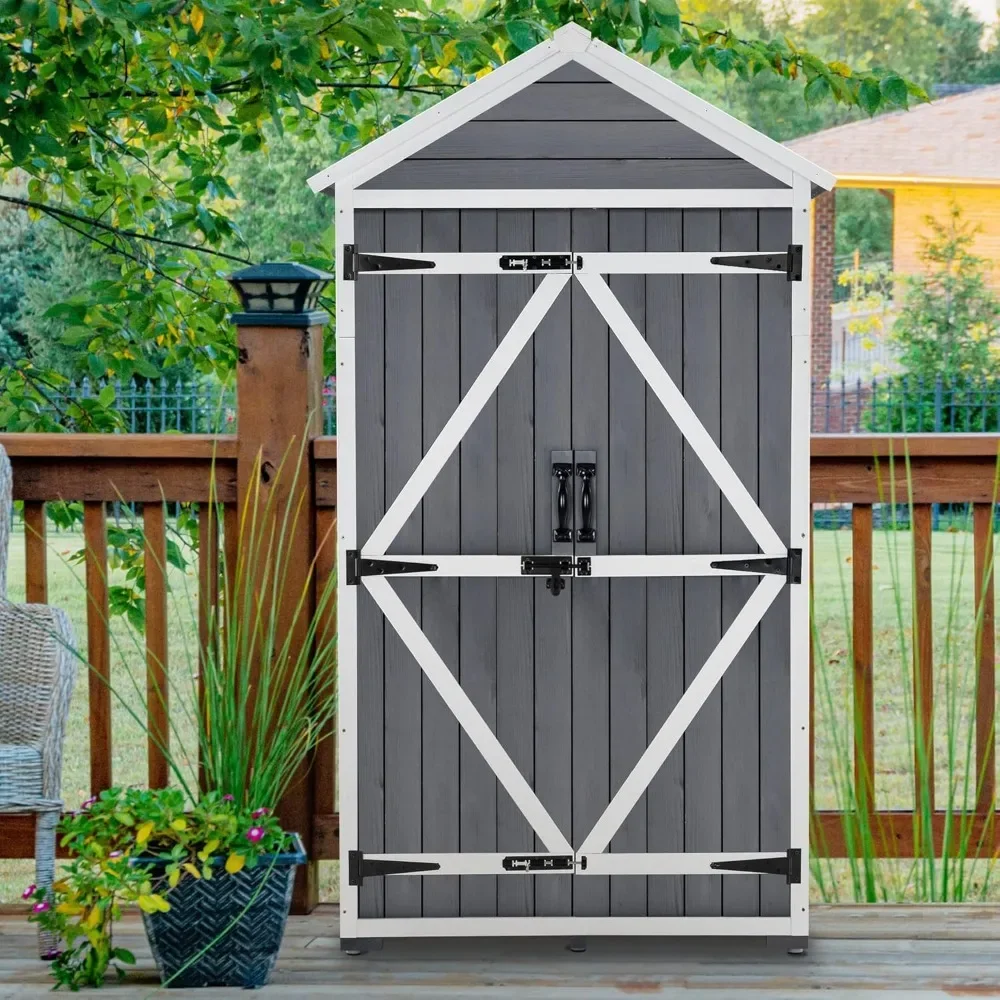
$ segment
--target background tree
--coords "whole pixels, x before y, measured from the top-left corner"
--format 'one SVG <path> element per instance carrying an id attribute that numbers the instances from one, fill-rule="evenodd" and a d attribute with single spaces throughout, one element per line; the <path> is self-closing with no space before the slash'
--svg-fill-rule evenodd
<path id="1" fill-rule="evenodd" d="M 237 206 L 236 175 L 251 189 L 269 184 L 277 198 L 283 182 L 267 176 L 267 157 L 304 165 L 314 154 L 331 160 L 544 38 L 555 27 L 572 19 L 630 54 L 675 72 L 683 65 L 741 79 L 806 80 L 805 95 L 873 112 L 924 97 L 921 88 L 888 69 L 830 63 L 780 36 L 741 33 L 716 19 L 683 17 L 673 0 L 503 0 L 465 17 L 444 0 L 402 0 L 392 7 L 379 0 L 298 0 L 294 3 L 196 0 L 0 0 L 0 181 L 16 170 L 28 177 L 26 192 L 0 193 L 0 199 L 48 218 L 93 246 L 114 270 L 114 276 L 53 306 L 47 314 L 79 357 L 80 369 L 123 378 L 154 377 L 165 364 L 189 364 L 201 370 L 226 373 L 233 366 L 234 338 L 224 318 L 233 301 L 223 275 L 261 249 L 274 250 L 279 230 Z M 0 373 L 7 393 L 30 397 L 30 362 L 24 360 Z M 300 187 L 296 225 L 305 238 L 320 213 Z M 328 260 L 329 236 L 323 246 L 299 248 L 302 259 Z"/>

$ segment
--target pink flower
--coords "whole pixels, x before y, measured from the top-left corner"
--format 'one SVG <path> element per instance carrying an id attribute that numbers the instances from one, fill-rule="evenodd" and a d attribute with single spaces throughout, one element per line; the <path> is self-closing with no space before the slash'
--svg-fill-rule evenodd
<path id="1" fill-rule="evenodd" d="M 247 832 L 246 836 L 249 841 L 254 844 L 258 843 L 265 835 L 265 829 L 259 826 L 252 826 Z"/>
<path id="2" fill-rule="evenodd" d="M 270 814 L 270 809 L 266 808 L 259 808 L 252 813 L 252 819 L 259 819 L 266 816 Z"/>
<path id="3" fill-rule="evenodd" d="M 22 900 L 27 900 L 31 898 L 37 890 L 37 886 L 35 884 L 31 884 L 24 890 L 21 896 Z"/>
<path id="4" fill-rule="evenodd" d="M 97 801 L 97 797 L 90 797 L 81 804 L 80 809 L 81 811 L 87 809 Z"/>
<path id="5" fill-rule="evenodd" d="M 233 795 L 229 794 L 224 794 L 222 800 L 227 802 L 231 802 L 235 801 Z"/>
<path id="6" fill-rule="evenodd" d="M 59 958 L 62 954 L 61 950 L 51 950 L 46 953 L 42 956 L 43 960 L 48 961 L 54 961 Z"/>
<path id="7" fill-rule="evenodd" d="M 109 859 L 116 859 L 122 857 L 123 853 L 121 850 L 116 850 L 109 853 Z"/>
<path id="8" fill-rule="evenodd" d="M 51 907 L 48 901 L 42 900 L 44 901 L 37 902 L 32 908 L 32 912 L 37 913 L 42 913 L 48 911 Z"/>

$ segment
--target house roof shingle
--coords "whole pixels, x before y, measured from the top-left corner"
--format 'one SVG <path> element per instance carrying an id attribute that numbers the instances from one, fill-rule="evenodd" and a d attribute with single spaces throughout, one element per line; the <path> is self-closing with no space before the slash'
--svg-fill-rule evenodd
<path id="1" fill-rule="evenodd" d="M 864 177 L 922 179 L 953 178 L 1000 183 L 1000 84 L 944 98 L 903 111 L 886 114 L 873 119 L 849 123 L 796 139 L 787 143 L 790 148 L 841 178 Z"/>

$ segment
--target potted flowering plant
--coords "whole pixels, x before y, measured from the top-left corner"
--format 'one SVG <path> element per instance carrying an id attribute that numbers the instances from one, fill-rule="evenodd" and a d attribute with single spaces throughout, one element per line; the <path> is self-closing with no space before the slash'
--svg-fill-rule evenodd
<path id="1" fill-rule="evenodd" d="M 164 671 L 170 686 L 165 702 L 194 722 L 192 740 L 173 724 L 169 745 L 147 725 L 149 702 L 162 696 L 155 687 L 147 693 L 145 677 L 127 676 L 132 690 L 127 699 L 112 684 L 112 694 L 167 760 L 173 787 L 155 790 L 109 789 L 61 822 L 62 842 L 74 860 L 51 894 L 31 888 L 32 918 L 59 935 L 65 946 L 52 965 L 57 985 L 99 985 L 110 966 L 120 970 L 133 957 L 113 944 L 112 927 L 125 903 L 139 906 L 164 985 L 257 987 L 266 984 L 274 965 L 288 913 L 295 867 L 307 860 L 298 835 L 283 831 L 272 809 L 300 778 L 310 754 L 330 729 L 336 706 L 336 636 L 326 627 L 335 593 L 334 579 L 316 587 L 312 574 L 300 591 L 286 584 L 297 521 L 290 505 L 278 511 L 270 497 L 263 499 L 257 486 L 241 511 L 236 565 L 221 573 L 222 608 L 208 617 L 207 635 L 185 669 Z M 128 631 L 136 648 L 122 663 L 141 663 L 145 657 L 144 641 L 134 627 Z"/>
<path id="2" fill-rule="evenodd" d="M 306 859 L 298 837 L 284 833 L 269 807 L 239 807 L 232 795 L 205 794 L 190 808 L 181 789 L 144 790 L 133 788 L 106 791 L 63 820 L 61 844 L 69 849 L 73 859 L 49 895 L 31 885 L 24 895 L 33 902 L 31 918 L 65 942 L 65 949 L 55 957 L 52 968 L 57 984 L 73 988 L 101 985 L 110 966 L 118 971 L 135 960 L 130 952 L 113 944 L 113 925 L 125 903 L 138 905 L 165 986 L 264 986 L 274 966 L 286 922 L 295 866 Z"/>

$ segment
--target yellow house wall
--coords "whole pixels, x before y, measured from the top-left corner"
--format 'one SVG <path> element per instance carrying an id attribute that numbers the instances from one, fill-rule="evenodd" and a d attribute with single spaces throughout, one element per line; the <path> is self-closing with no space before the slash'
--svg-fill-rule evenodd
<path id="1" fill-rule="evenodd" d="M 981 230 L 976 237 L 974 252 L 993 261 L 992 284 L 1000 289 L 1000 187 L 943 187 L 932 185 L 914 185 L 894 188 L 893 233 L 894 270 L 905 274 L 918 272 L 921 268 L 918 255 L 923 240 L 930 234 L 925 217 L 930 216 L 941 221 L 946 221 L 953 204 L 958 204 L 964 221 L 975 223 Z"/>

